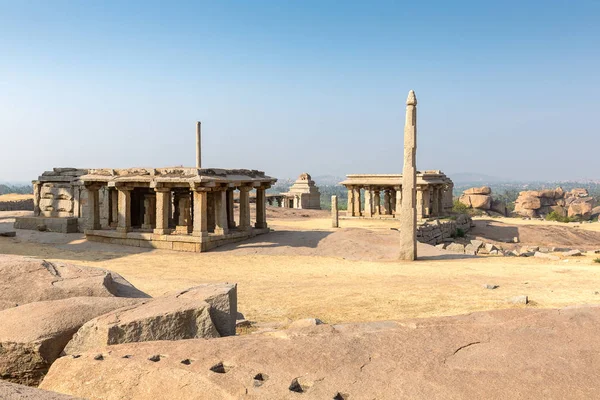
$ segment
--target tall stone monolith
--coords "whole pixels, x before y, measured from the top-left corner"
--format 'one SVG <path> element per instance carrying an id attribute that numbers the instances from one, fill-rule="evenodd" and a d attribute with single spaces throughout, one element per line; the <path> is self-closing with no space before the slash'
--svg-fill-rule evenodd
<path id="1" fill-rule="evenodd" d="M 196 139 L 196 168 L 200 169 L 201 167 L 201 122 L 199 121 L 197 122 Z"/>
<path id="2" fill-rule="evenodd" d="M 416 137 L 417 125 L 416 110 L 417 100 L 414 92 L 412 89 L 408 95 L 407 101 L 405 126 L 404 131 L 404 160 L 402 184 L 402 209 L 400 215 L 400 260 L 414 261 L 417 257 L 416 224 L 417 224 L 416 201 Z"/>

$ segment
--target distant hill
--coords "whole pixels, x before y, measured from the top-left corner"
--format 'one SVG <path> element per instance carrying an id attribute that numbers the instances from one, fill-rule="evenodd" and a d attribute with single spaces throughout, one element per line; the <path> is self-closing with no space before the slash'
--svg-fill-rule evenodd
<path id="1" fill-rule="evenodd" d="M 13 193 L 18 194 L 29 194 L 33 193 L 33 190 L 32 185 L 9 185 L 0 183 L 0 195 L 5 194 L 9 194 Z"/>
<path id="2" fill-rule="evenodd" d="M 337 185 L 345 179 L 345 178 L 337 176 L 331 175 L 321 175 L 317 176 L 312 176 L 312 178 L 317 186 L 333 186 Z"/>
<path id="3" fill-rule="evenodd" d="M 464 173 L 457 173 L 447 174 L 452 179 L 454 183 L 464 183 L 479 182 L 483 183 L 498 182 L 506 182 L 510 181 L 510 180 L 488 175 L 476 173 L 468 173 L 462 172 Z"/>

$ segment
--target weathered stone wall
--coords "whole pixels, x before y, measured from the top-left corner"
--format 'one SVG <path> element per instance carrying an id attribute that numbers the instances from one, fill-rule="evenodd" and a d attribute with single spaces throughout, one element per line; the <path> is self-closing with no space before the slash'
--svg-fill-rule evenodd
<path id="1" fill-rule="evenodd" d="M 0 203 L 0 211 L 19 211 L 23 210 L 28 211 L 33 211 L 34 209 L 33 199 L 23 199 L 25 200 L 5 201 Z"/>
<path id="2" fill-rule="evenodd" d="M 433 222 L 427 222 L 417 227 L 417 239 L 419 242 L 434 245 L 441 243 L 446 239 L 450 238 L 456 235 L 458 229 L 462 230 L 465 233 L 469 231 L 473 223 L 471 218 L 466 215 L 459 215 L 456 220 L 436 220 Z"/>

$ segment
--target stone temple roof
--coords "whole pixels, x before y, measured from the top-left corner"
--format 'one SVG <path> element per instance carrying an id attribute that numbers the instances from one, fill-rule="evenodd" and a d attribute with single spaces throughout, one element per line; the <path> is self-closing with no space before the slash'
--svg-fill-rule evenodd
<path id="1" fill-rule="evenodd" d="M 349 174 L 344 181 L 340 182 L 341 185 L 348 186 L 356 185 L 365 186 L 376 186 L 380 185 L 387 186 L 402 186 L 402 174 Z M 441 170 L 426 170 L 424 171 L 417 171 L 417 185 L 436 184 L 445 184 L 452 183 L 451 179 L 445 175 Z"/>
<path id="2" fill-rule="evenodd" d="M 178 183 L 200 184 L 207 183 L 213 183 L 217 184 L 224 183 L 242 184 L 249 183 L 259 183 L 271 185 L 278 180 L 266 175 L 263 171 L 243 169 L 222 169 L 212 168 L 200 169 L 185 167 L 169 167 L 167 168 L 139 168 L 117 169 L 89 169 L 87 174 L 79 176 L 79 180 L 85 184 L 100 183 L 107 183 L 110 187 L 117 184 L 136 183 L 146 183 L 151 187 L 160 186 L 161 184 Z"/>

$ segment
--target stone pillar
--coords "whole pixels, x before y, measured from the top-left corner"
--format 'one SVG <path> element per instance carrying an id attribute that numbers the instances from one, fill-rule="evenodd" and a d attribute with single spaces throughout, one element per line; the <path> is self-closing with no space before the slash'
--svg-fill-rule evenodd
<path id="1" fill-rule="evenodd" d="M 193 205 L 194 203 L 193 212 L 194 210 L 193 219 L 193 227 L 192 236 L 203 237 L 209 236 L 208 235 L 207 192 L 205 191 L 199 191 L 197 190 L 193 192 Z"/>
<path id="2" fill-rule="evenodd" d="M 381 205 L 380 190 L 376 189 L 372 192 L 374 193 L 373 200 L 373 212 L 376 216 L 381 214 Z"/>
<path id="3" fill-rule="evenodd" d="M 331 206 L 332 222 L 332 226 L 333 228 L 337 228 L 340 226 L 339 225 L 338 204 L 336 195 L 332 195 L 331 200 Z"/>
<path id="4" fill-rule="evenodd" d="M 93 230 L 97 230 L 101 228 L 100 224 L 99 189 L 100 188 L 92 186 L 87 188 L 88 189 L 88 193 L 87 212 L 85 216 L 86 220 L 85 222 L 86 229 Z"/>
<path id="5" fill-rule="evenodd" d="M 424 215 L 424 210 L 423 191 L 422 187 L 417 187 L 416 192 L 416 215 L 418 220 L 422 219 Z"/>
<path id="6" fill-rule="evenodd" d="M 227 189 L 226 193 L 227 211 L 227 215 L 228 227 L 229 229 L 233 229 L 236 227 L 234 215 L 234 189 L 230 188 L 231 189 Z"/>
<path id="7" fill-rule="evenodd" d="M 40 199 L 40 192 L 41 184 L 38 182 L 34 182 L 33 185 L 33 196 L 34 212 L 34 216 L 39 216 L 40 214 L 40 209 L 39 205 Z"/>
<path id="8" fill-rule="evenodd" d="M 444 208 L 448 210 L 449 213 L 452 210 L 453 206 L 453 190 L 454 186 L 453 183 L 449 183 L 447 189 L 445 193 L 445 206 Z"/>
<path id="9" fill-rule="evenodd" d="M 201 122 L 199 121 L 197 122 L 196 141 L 196 168 L 200 169 L 201 167 Z"/>
<path id="10" fill-rule="evenodd" d="M 147 193 L 144 197 L 144 220 L 142 225 L 142 229 L 149 229 L 147 230 L 153 229 L 155 225 L 156 215 L 156 197 Z"/>
<path id="11" fill-rule="evenodd" d="M 431 187 L 426 185 L 423 189 L 422 193 L 423 201 L 423 217 L 428 218 L 431 214 Z"/>
<path id="12" fill-rule="evenodd" d="M 402 207 L 402 191 L 401 187 L 397 186 L 395 192 L 395 205 L 394 216 L 399 217 L 401 213 Z"/>
<path id="13" fill-rule="evenodd" d="M 354 215 L 358 217 L 362 216 L 361 215 L 361 195 L 360 188 L 361 187 L 358 186 L 354 187 Z"/>
<path id="14" fill-rule="evenodd" d="M 156 222 L 155 226 L 154 233 L 162 235 L 170 233 L 169 226 L 169 214 L 171 198 L 171 194 L 170 189 L 166 188 L 155 188 L 156 196 L 156 213 L 155 211 L 156 218 Z"/>
<path id="15" fill-rule="evenodd" d="M 444 196 L 443 190 L 443 186 L 439 186 L 437 189 L 437 216 L 443 216 L 445 213 L 443 200 Z"/>
<path id="16" fill-rule="evenodd" d="M 175 205 L 177 212 L 177 219 L 176 234 L 187 234 L 191 233 L 192 229 L 191 207 L 190 194 L 188 193 L 179 193 L 177 197 L 177 202 Z"/>
<path id="17" fill-rule="evenodd" d="M 225 235 L 229 233 L 227 214 L 226 190 L 219 190 L 213 192 L 214 199 L 215 221 L 215 226 L 214 233 L 217 234 Z"/>
<path id="18" fill-rule="evenodd" d="M 264 187 L 258 187 L 256 194 L 256 220 L 255 227 L 259 229 L 263 229 L 268 227 L 266 220 L 265 189 Z"/>
<path id="19" fill-rule="evenodd" d="M 114 188 L 112 189 L 111 189 L 109 193 L 110 201 L 110 218 L 109 225 L 115 229 L 118 224 L 118 191 Z"/>
<path id="20" fill-rule="evenodd" d="M 354 207 L 354 188 L 349 186 L 348 191 L 347 211 L 346 214 L 348 216 L 355 216 Z"/>
<path id="21" fill-rule="evenodd" d="M 383 214 L 387 215 L 391 215 L 391 196 L 389 188 L 384 191 L 384 210 Z"/>
<path id="22" fill-rule="evenodd" d="M 417 211 L 415 207 L 416 199 L 416 150 L 417 146 L 416 135 L 417 129 L 416 110 L 417 100 L 414 91 L 410 90 L 407 100 L 406 115 L 404 134 L 404 159 L 402 189 L 402 208 L 400 218 L 400 260 L 414 261 L 417 257 L 416 226 L 417 222 Z"/>
<path id="23" fill-rule="evenodd" d="M 364 216 L 370 219 L 373 215 L 372 196 L 372 195 L 370 187 L 365 187 L 365 199 Z"/>
<path id="24" fill-rule="evenodd" d="M 131 230 L 131 188 L 118 188 L 118 220 L 117 231 L 122 232 L 127 232 Z"/>
<path id="25" fill-rule="evenodd" d="M 212 191 L 208 192 L 207 193 L 207 219 L 208 231 L 210 232 L 214 232 L 215 226 L 215 202 L 216 192 Z"/>
<path id="26" fill-rule="evenodd" d="M 249 193 L 252 188 L 247 186 L 241 186 L 238 188 L 240 193 L 239 212 L 239 230 L 246 230 L 251 229 L 250 216 L 250 212 Z"/>

